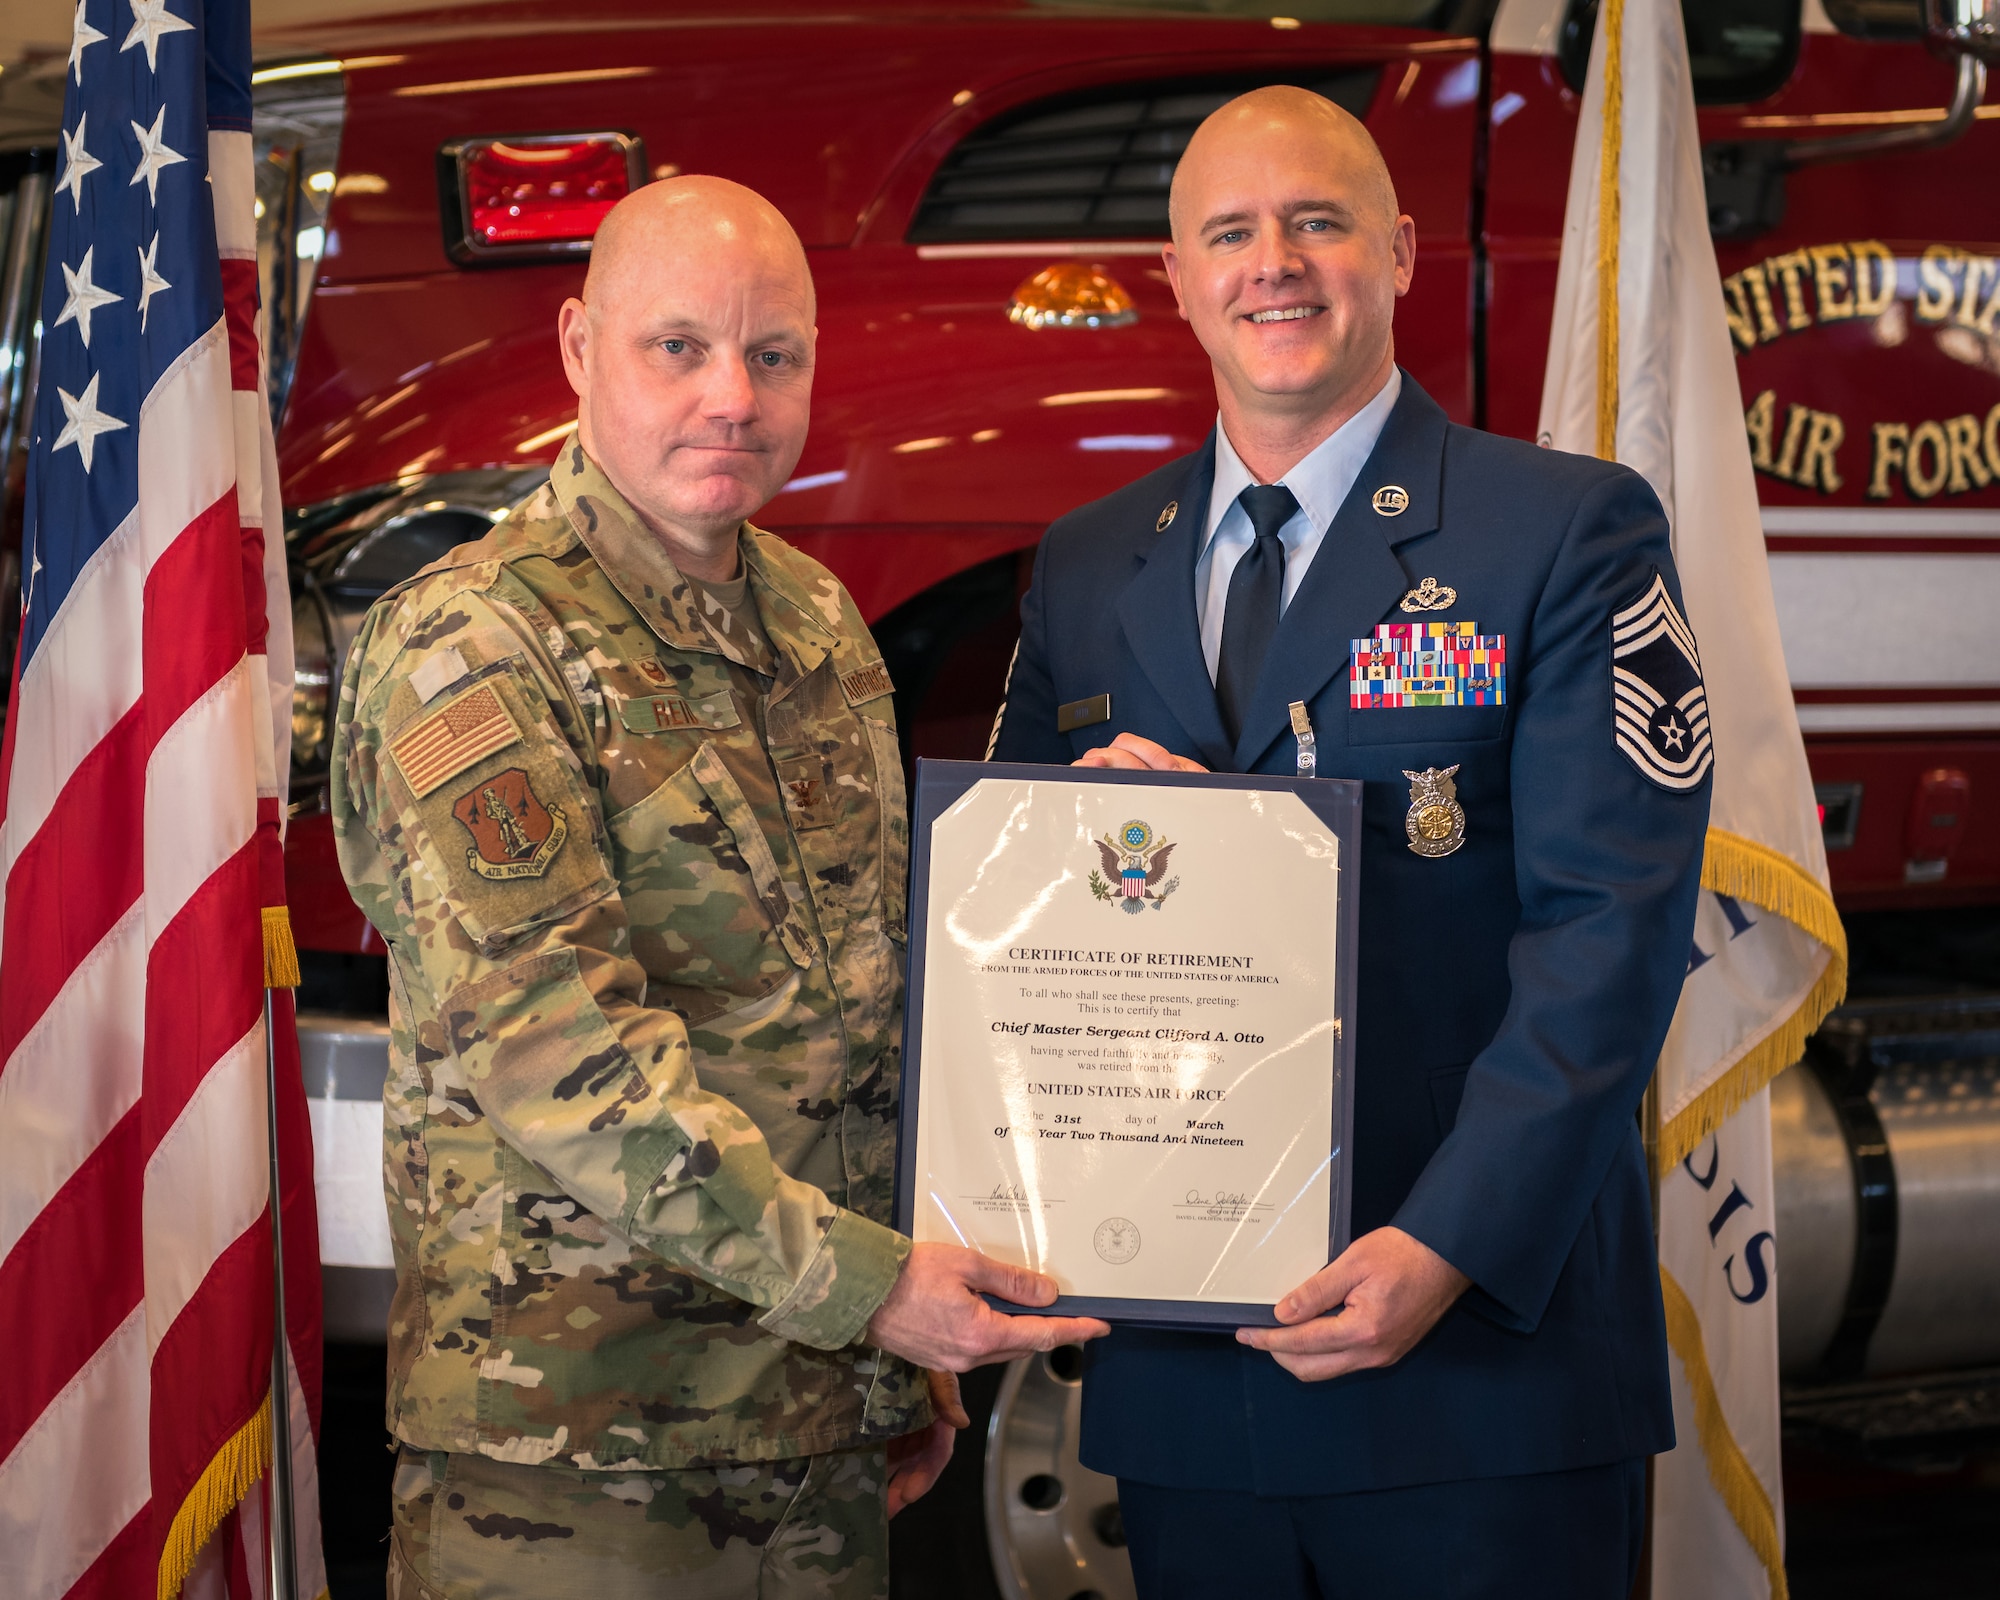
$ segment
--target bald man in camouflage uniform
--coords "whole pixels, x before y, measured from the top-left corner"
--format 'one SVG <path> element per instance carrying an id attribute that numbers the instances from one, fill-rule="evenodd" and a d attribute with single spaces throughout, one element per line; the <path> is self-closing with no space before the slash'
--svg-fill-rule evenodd
<path id="1" fill-rule="evenodd" d="M 601 230 L 584 299 L 564 307 L 561 337 L 581 422 L 543 489 L 493 530 L 382 598 L 347 661 L 332 805 L 349 887 L 390 946 L 392 1066 L 385 1107 L 388 1192 L 399 1279 L 390 1332 L 389 1426 L 400 1442 L 389 1592 L 406 1597 L 885 1596 L 887 1515 L 929 1486 L 964 1418 L 945 1372 L 1099 1332 L 1103 1325 L 995 1315 L 975 1290 L 1045 1304 L 1054 1285 L 965 1251 L 916 1245 L 890 1230 L 908 834 L 890 680 L 854 602 L 818 564 L 741 520 L 789 476 L 803 443 L 812 358 L 811 283 L 795 236 L 758 196 L 716 179 L 680 179 L 640 191 Z"/>

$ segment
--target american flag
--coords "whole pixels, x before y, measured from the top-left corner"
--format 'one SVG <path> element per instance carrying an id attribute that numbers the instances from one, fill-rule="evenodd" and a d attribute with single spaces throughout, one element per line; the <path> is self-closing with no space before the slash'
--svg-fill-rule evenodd
<path id="1" fill-rule="evenodd" d="M 274 1318 L 264 1011 L 267 962 L 288 963 L 279 839 L 291 664 L 276 464 L 259 371 L 248 0 L 77 0 L 42 301 L 43 339 L 23 533 L 24 614 L 0 775 L 0 1334 L 0 1592 L 9 1600 L 265 1593 Z M 312 1452 L 318 1373 L 318 1272 L 308 1131 L 288 993 L 275 1003 L 290 1361 L 280 1404 L 292 1422 L 301 1597 L 323 1592 Z"/>

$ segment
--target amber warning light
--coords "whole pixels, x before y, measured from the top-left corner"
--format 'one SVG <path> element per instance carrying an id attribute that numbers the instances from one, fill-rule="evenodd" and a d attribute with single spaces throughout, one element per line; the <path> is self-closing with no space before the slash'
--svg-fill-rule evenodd
<path id="1" fill-rule="evenodd" d="M 458 217 L 447 219 L 448 243 L 459 260 L 528 258 L 584 252 L 607 211 L 643 182 L 644 158 L 638 139 L 621 133 L 600 132 L 568 135 L 537 135 L 465 140 L 440 152 L 454 168 L 448 198 L 456 198 Z"/>

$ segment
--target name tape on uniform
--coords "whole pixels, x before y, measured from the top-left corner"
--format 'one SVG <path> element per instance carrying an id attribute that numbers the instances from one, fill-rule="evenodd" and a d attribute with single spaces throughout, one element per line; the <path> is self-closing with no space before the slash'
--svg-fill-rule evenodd
<path id="1" fill-rule="evenodd" d="M 1506 703 L 1506 635 L 1480 635 L 1475 621 L 1379 624 L 1372 638 L 1351 641 L 1350 707 L 1355 710 L 1406 707 L 1502 705 Z"/>
<path id="2" fill-rule="evenodd" d="M 740 721 L 732 696 L 725 693 L 700 702 L 692 702 L 677 694 L 629 698 L 620 704 L 619 713 L 621 723 L 629 732 L 650 733 L 690 728 L 726 729 L 738 726 Z"/>
<path id="3" fill-rule="evenodd" d="M 844 674 L 839 678 L 843 692 L 850 705 L 856 705 L 892 692 L 893 685 L 885 666 L 879 661 Z"/>
<path id="4" fill-rule="evenodd" d="M 481 759 L 521 739 L 522 734 L 491 680 L 477 684 L 450 699 L 392 740 L 389 748 L 414 797 L 421 798 Z"/>
<path id="5" fill-rule="evenodd" d="M 1056 725 L 1058 733 L 1066 733 L 1086 727 L 1108 722 L 1111 715 L 1111 695 L 1107 692 L 1061 705 L 1057 708 Z"/>

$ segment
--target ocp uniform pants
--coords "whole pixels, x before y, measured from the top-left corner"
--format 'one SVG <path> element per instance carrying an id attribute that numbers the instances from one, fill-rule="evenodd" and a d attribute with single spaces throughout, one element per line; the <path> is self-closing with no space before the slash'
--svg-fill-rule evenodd
<path id="1" fill-rule="evenodd" d="M 387 1600 L 887 1600 L 886 1452 L 880 1447 L 700 1470 L 623 1473 L 501 1463 L 476 1455 L 403 1448 L 395 1476 Z"/>

